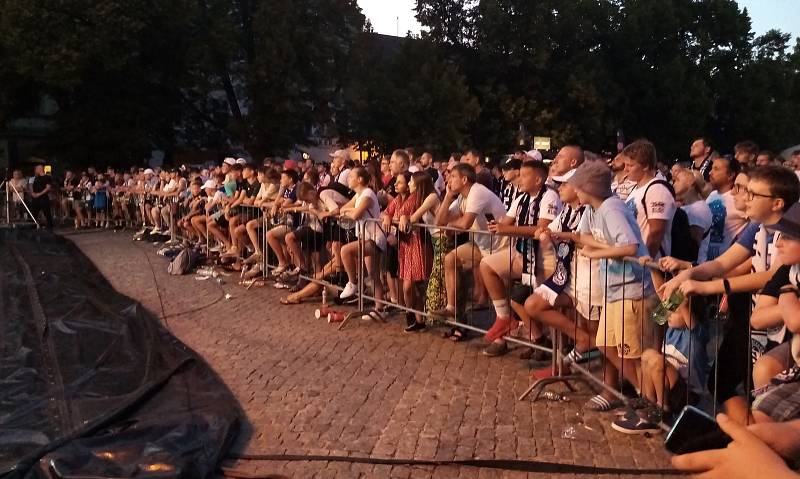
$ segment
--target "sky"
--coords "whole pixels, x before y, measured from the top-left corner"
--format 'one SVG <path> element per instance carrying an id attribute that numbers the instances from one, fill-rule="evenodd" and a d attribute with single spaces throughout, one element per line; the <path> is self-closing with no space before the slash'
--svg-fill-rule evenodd
<path id="1" fill-rule="evenodd" d="M 406 32 L 419 33 L 421 27 L 414 16 L 415 0 L 357 0 L 363 12 L 371 21 L 376 32 L 384 34 L 405 36 Z M 754 32 L 759 35 L 772 28 L 777 28 L 785 32 L 791 32 L 795 38 L 800 35 L 800 0 L 739 0 L 740 7 L 747 7 L 751 18 Z M 795 44 L 793 39 L 789 45 Z"/>

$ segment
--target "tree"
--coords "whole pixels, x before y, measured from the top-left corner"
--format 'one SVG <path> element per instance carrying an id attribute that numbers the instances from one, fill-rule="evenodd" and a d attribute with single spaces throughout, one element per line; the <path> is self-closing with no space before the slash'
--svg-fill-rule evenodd
<path id="1" fill-rule="evenodd" d="M 448 154 L 452 148 L 468 146 L 466 127 L 478 112 L 477 101 L 470 94 L 464 78 L 456 65 L 443 61 L 438 48 L 431 41 L 411 37 L 400 39 L 365 32 L 354 55 L 350 69 L 354 74 L 345 92 L 346 110 L 339 113 L 337 127 L 343 142 L 355 142 L 366 149 L 375 149 L 385 154 L 392 148 L 414 145 L 426 148 L 440 155 Z"/>

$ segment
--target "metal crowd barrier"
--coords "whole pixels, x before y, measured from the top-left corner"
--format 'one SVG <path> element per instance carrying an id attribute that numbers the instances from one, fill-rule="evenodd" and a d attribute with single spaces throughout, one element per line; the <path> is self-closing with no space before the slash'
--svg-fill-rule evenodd
<path id="1" fill-rule="evenodd" d="M 361 220 L 362 228 L 357 236 L 352 233 L 354 224 L 345 224 L 347 228 L 337 227 L 337 220 L 316 224 L 308 212 L 288 213 L 281 212 L 274 218 L 263 208 L 241 204 L 239 225 L 246 225 L 249 221 L 258 220 L 264 224 L 258 237 L 260 242 L 262 274 L 260 279 L 266 279 L 278 266 L 275 252 L 269 241 L 271 232 L 284 232 L 277 243 L 283 249 L 289 247 L 288 234 L 299 244 L 286 260 L 286 264 L 305 267 L 298 278 L 338 293 L 343 287 L 328 279 L 334 274 L 342 275 L 343 266 L 336 254 L 328 249 L 331 245 L 340 247 L 357 240 L 358 244 L 357 264 L 358 290 L 356 311 L 348 315 L 338 326 L 341 331 L 353 317 L 364 317 L 383 322 L 383 308 L 387 307 L 429 319 L 436 319 L 425 305 L 426 295 L 415 295 L 413 305 L 399 299 L 403 293 L 401 284 L 391 289 L 396 297 L 378 296 L 367 291 L 365 264 L 366 254 L 373 247 L 367 242 L 385 235 L 416 235 L 421 244 L 426 278 L 417 282 L 416 287 L 424 286 L 430 278 L 430 270 L 435 270 L 442 274 L 443 265 L 437 268 L 436 261 L 444 261 L 444 256 L 433 259 L 434 239 L 430 231 L 456 239 L 449 247 L 475 241 L 480 235 L 494 239 L 497 235 L 486 232 L 419 224 L 414 224 L 409 232 L 398 232 L 395 224 L 387 232 L 378 219 Z M 574 382 L 590 384 L 629 406 L 634 406 L 629 396 L 605 383 L 606 378 L 591 367 L 596 361 L 590 360 L 585 364 L 571 361 L 568 373 L 564 363 L 564 336 L 568 333 L 542 323 L 542 328 L 550 328 L 553 347 L 544 347 L 531 341 L 508 334 L 502 338 L 507 342 L 551 354 L 553 376 L 535 381 L 518 399 L 523 400 L 533 392 L 538 400 L 547 386 L 561 382 L 572 392 Z M 579 316 L 573 296 L 585 294 L 584 303 L 589 317 L 597 306 L 606 314 L 608 303 L 606 294 L 601 291 L 599 303 L 592 293 L 599 288 L 598 280 L 607 283 L 608 277 L 596 277 L 591 273 L 600 269 L 600 260 L 579 261 L 577 251 L 571 265 L 573 306 L 552 308 L 570 319 L 574 327 L 571 336 L 576 339 L 579 326 Z M 469 315 L 463 306 L 474 305 L 474 294 L 465 300 L 463 296 L 472 284 L 463 289 L 466 273 L 454 275 L 456 316 L 440 321 L 449 326 L 485 335 L 488 330 L 476 318 L 475 308 Z M 643 309 L 634 317 L 627 317 L 624 307 L 621 320 L 623 331 L 628 321 L 639 321 L 642 350 L 654 349 L 663 356 L 664 328 L 649 324 L 648 312 Z M 380 275 L 368 277 L 374 291 L 395 279 L 385 277 L 387 270 L 393 269 L 401 262 L 399 242 L 397 248 L 388 245 L 378 254 Z M 723 315 L 710 314 L 704 319 L 711 336 L 710 357 L 715 365 L 714 381 L 718 380 L 720 366 L 715 354 L 719 350 L 725 321 Z M 624 289 L 639 290 L 642 297 L 648 296 L 649 274 L 653 271 L 661 273 L 657 264 L 649 263 L 643 270 L 641 282 Z M 741 365 L 744 375 L 743 382 L 749 409 L 751 374 L 751 364 Z M 709 387 L 706 391 L 707 408 L 717 412 L 717 387 Z M 472 272 L 479 275 L 479 261 L 473 250 L 473 256 L 465 261 L 473 263 Z M 693 378 L 688 377 L 685 395 L 688 403 Z M 637 258 L 625 258 L 622 264 L 639 266 Z M 622 362 L 617 374 L 624 378 L 628 364 Z M 644 380 L 639 359 L 640 369 L 636 372 L 640 389 Z M 240 261 L 249 238 L 245 237 L 240 248 Z M 506 299 L 510 301 L 512 282 L 508 281 Z M 512 249 L 508 247 L 509 257 L 509 270 L 513 263 Z M 625 278 L 628 271 L 627 266 L 623 271 L 622 283 L 630 282 Z M 302 229 L 310 226 L 317 234 L 310 234 Z M 601 355 L 604 374 L 607 359 Z M 590 340 L 597 335 L 587 330 Z M 589 292 L 581 291 L 579 284 L 585 286 Z M 318 296 L 318 290 L 307 297 Z M 507 237 L 508 242 L 520 238 Z M 206 241 L 211 237 L 206 230 Z M 367 309 L 368 302 L 375 306 Z M 736 366 L 724 364 L 723 368 Z M 622 360 L 626 354 L 623 348 Z"/>

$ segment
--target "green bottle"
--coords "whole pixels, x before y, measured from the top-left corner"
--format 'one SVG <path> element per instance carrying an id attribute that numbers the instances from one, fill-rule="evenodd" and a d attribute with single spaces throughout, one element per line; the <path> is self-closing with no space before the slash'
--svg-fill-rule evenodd
<path id="1" fill-rule="evenodd" d="M 662 325 L 666 324 L 671 313 L 677 310 L 684 300 L 684 294 L 679 290 L 675 290 L 667 300 L 660 302 L 650 315 L 651 320 L 658 325 Z"/>

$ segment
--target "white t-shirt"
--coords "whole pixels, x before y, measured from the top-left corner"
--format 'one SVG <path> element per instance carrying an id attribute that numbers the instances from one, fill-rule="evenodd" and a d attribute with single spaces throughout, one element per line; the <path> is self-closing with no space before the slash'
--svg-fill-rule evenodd
<path id="1" fill-rule="evenodd" d="M 558 217 L 561 211 L 562 207 L 559 194 L 552 189 L 548 187 L 542 197 L 539 207 L 538 218 L 553 221 Z M 513 200 L 506 214 L 507 217 L 517 219 L 522 203 L 530 195 L 526 194 L 521 194 Z M 536 213 L 532 208 L 534 200 L 531 197 L 528 213 L 528 218 L 526 224 L 530 226 L 535 226 L 534 219 Z"/>
<path id="2" fill-rule="evenodd" d="M 335 180 L 345 186 L 349 187 L 349 186 L 348 180 L 351 169 L 345 169 L 341 171 L 340 171 L 338 175 L 336 175 Z"/>
<path id="3" fill-rule="evenodd" d="M 383 232 L 379 221 L 365 221 L 373 219 L 380 219 L 380 207 L 377 196 L 371 188 L 366 188 L 359 193 L 356 193 L 354 206 L 357 208 L 367 200 L 372 199 L 371 204 L 364 212 L 356 224 L 356 231 L 358 235 L 363 234 L 363 239 L 373 241 L 379 249 L 386 252 L 386 238 Z"/>
<path id="4" fill-rule="evenodd" d="M 731 246 L 735 237 L 747 226 L 748 222 L 745 213 L 735 208 L 735 202 L 732 191 L 721 194 L 715 190 L 710 194 L 706 200 L 712 214 L 712 225 L 709 237 L 707 252 L 705 256 L 706 260 L 712 260 L 716 258 Z"/>
<path id="5" fill-rule="evenodd" d="M 698 200 L 693 203 L 681 207 L 686 213 L 690 227 L 696 226 L 701 228 L 704 235 L 699 246 L 697 264 L 700 264 L 706 261 L 706 253 L 708 249 L 710 234 L 709 232 L 712 225 L 712 214 L 710 209 L 706 202 L 702 200 Z"/>
<path id="6" fill-rule="evenodd" d="M 636 182 L 629 180 L 626 177 L 619 181 L 615 178 L 614 178 L 611 184 L 611 189 L 614 194 L 618 196 L 621 200 L 626 201 L 630 193 L 636 186 Z"/>
<path id="7" fill-rule="evenodd" d="M 469 230 L 488 232 L 488 221 L 486 215 L 492 215 L 494 219 L 498 220 L 506 215 L 506 210 L 501 200 L 491 190 L 476 182 L 471 188 L 466 199 L 462 195 L 450 205 L 450 212 L 457 214 L 474 213 L 476 218 Z M 484 256 L 496 252 L 507 244 L 507 237 L 498 235 L 480 234 L 475 234 L 472 239 Z"/>
<path id="8" fill-rule="evenodd" d="M 658 179 L 653 177 L 647 184 L 634 188 L 629 194 L 625 203 L 634 215 L 638 223 L 643 241 L 646 243 L 650 230 L 648 219 L 655 219 L 666 220 L 667 223 L 660 249 L 656 254 L 656 258 L 671 254 L 671 237 L 673 217 L 677 207 L 672 194 L 664 184 L 655 184 L 647 191 L 648 186 Z M 647 212 L 642 201 L 646 190 L 647 192 L 646 204 Z"/>
<path id="9" fill-rule="evenodd" d="M 162 188 L 163 192 L 167 193 L 171 193 L 177 190 L 179 185 L 178 186 L 178 182 L 174 179 L 170 179 L 168 183 Z"/>

